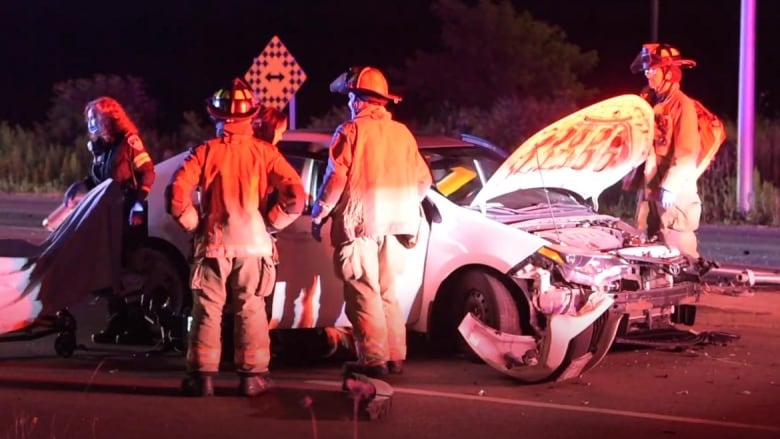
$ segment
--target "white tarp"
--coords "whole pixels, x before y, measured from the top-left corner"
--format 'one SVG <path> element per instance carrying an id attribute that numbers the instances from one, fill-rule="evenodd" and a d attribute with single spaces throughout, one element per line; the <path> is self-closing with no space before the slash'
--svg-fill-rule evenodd
<path id="1" fill-rule="evenodd" d="M 37 248 L 27 248 L 18 255 L 7 254 L 0 257 L 0 334 L 24 328 L 32 324 L 37 317 L 52 315 L 57 311 L 81 301 L 93 293 L 107 288 L 118 289 L 121 263 L 122 205 L 122 194 L 118 184 L 109 179 L 87 193 L 67 219 Z"/>

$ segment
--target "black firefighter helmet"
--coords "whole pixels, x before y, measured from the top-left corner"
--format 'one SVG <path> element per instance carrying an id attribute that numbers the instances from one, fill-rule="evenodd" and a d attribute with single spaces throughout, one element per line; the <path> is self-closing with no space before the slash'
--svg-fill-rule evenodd
<path id="1" fill-rule="evenodd" d="M 241 78 L 235 78 L 229 86 L 217 90 L 207 101 L 207 110 L 211 116 L 218 120 L 229 121 L 247 120 L 253 117 L 257 112 L 259 108 L 256 102 L 254 93 L 249 85 Z"/>
<path id="2" fill-rule="evenodd" d="M 696 61 L 682 58 L 680 51 L 675 47 L 671 45 L 662 43 L 645 43 L 642 47 L 639 53 L 630 65 L 630 69 L 632 73 L 639 73 L 651 68 L 656 67 L 666 68 L 674 66 L 682 69 L 696 67 Z"/>

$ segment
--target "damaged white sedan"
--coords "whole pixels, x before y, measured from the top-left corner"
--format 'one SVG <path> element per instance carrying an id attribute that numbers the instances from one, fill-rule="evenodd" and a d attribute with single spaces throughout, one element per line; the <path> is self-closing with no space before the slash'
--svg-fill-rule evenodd
<path id="1" fill-rule="evenodd" d="M 599 195 L 646 159 L 651 147 L 653 128 L 653 110 L 637 96 L 628 95 L 607 100 L 581 110 L 543 129 L 515 150 L 475 196 L 459 201 L 491 218 L 543 238 L 549 242 L 509 275 L 525 294 L 528 327 L 520 332 L 494 329 L 480 321 L 477 315 L 466 315 L 459 328 L 467 342 L 482 359 L 497 369 L 520 380 L 530 382 L 558 377 L 562 379 L 577 376 L 599 363 L 617 336 L 626 339 L 680 323 L 693 325 L 699 282 L 695 266 L 677 250 L 661 244 L 646 242 L 638 230 L 616 217 L 597 213 L 595 207 Z"/>
<path id="2" fill-rule="evenodd" d="M 615 217 L 597 213 L 587 199 L 596 200 L 600 192 L 644 160 L 651 141 L 653 117 L 651 107 L 634 95 L 609 101 L 572 126 L 573 132 L 557 131 L 543 143 L 520 146 L 510 158 L 482 139 L 416 135 L 421 151 L 431 166 L 435 183 L 423 203 L 427 220 L 400 284 L 399 299 L 410 331 L 425 333 L 435 346 L 472 350 L 494 368 L 525 382 L 534 382 L 579 375 L 599 363 L 617 336 L 675 323 L 692 324 L 697 290 L 697 282 L 686 279 L 686 260 L 673 249 L 640 241 L 635 230 Z M 322 244 L 310 237 L 310 218 L 307 212 L 276 237 L 281 263 L 269 313 L 274 331 L 350 327 L 343 310 L 342 286 L 333 272 L 328 229 L 322 231 Z M 177 273 L 185 272 L 190 240 L 163 210 L 163 188 L 187 153 L 182 153 L 157 165 L 157 181 L 149 197 L 149 247 L 164 249 Z M 278 148 L 299 171 L 310 200 L 315 199 L 326 167 L 331 131 L 288 130 Z"/>

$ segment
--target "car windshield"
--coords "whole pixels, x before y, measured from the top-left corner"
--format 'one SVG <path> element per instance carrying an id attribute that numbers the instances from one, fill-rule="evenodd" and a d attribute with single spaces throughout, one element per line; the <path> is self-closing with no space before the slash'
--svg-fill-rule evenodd
<path id="1" fill-rule="evenodd" d="M 457 204 L 468 205 L 477 193 L 482 189 L 489 178 L 500 166 L 502 159 L 483 151 L 479 148 L 439 148 L 421 151 L 431 169 L 434 183 L 438 191 Z"/>
<path id="2" fill-rule="evenodd" d="M 446 146 L 422 147 L 421 152 L 431 168 L 433 178 L 436 189 L 454 203 L 463 206 L 468 206 L 507 157 L 495 151 L 478 145 L 468 146 Z M 520 210 L 531 215 L 534 210 L 542 206 L 549 210 L 551 207 L 561 211 L 569 211 L 573 208 L 587 208 L 588 204 L 572 192 L 561 189 L 532 188 L 515 191 L 490 199 L 487 206 L 492 211 L 498 213 L 503 209 Z M 327 147 L 315 143 L 296 141 L 283 141 L 279 145 L 285 156 L 298 171 L 309 176 L 307 192 L 316 195 L 322 182 L 327 163 Z"/>
<path id="3" fill-rule="evenodd" d="M 456 204 L 465 206 L 469 205 L 476 195 L 482 189 L 489 178 L 499 167 L 504 159 L 492 152 L 478 147 L 468 148 L 439 148 L 432 150 L 423 150 L 422 154 L 428 162 L 431 168 L 436 189 Z M 530 188 L 511 192 L 489 200 L 489 207 L 496 209 L 502 208 L 532 210 L 538 207 L 548 208 L 553 207 L 566 209 L 584 207 L 582 200 L 571 192 L 560 189 Z"/>

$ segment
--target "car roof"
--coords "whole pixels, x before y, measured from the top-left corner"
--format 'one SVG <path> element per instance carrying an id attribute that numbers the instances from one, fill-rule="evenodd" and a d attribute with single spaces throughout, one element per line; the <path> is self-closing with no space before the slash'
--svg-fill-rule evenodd
<path id="1" fill-rule="evenodd" d="M 281 142 L 303 142 L 322 147 L 322 149 L 327 149 L 333 137 L 333 131 L 305 129 L 286 130 L 282 138 Z M 466 147 L 478 147 L 474 143 L 465 141 L 457 138 L 436 134 L 414 133 L 419 148 L 425 150 L 441 148 Z"/>

